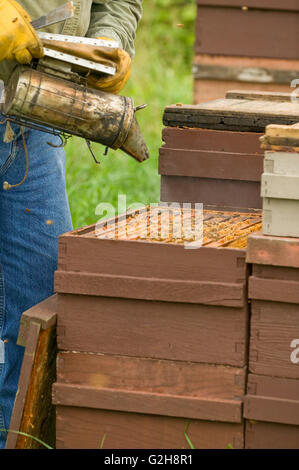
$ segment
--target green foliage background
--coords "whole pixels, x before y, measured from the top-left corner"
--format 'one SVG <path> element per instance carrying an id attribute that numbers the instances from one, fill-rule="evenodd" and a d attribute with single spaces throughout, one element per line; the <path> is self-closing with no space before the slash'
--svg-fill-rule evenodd
<path id="1" fill-rule="evenodd" d="M 125 194 L 127 198 L 127 205 L 137 202 L 146 203 L 159 202 L 160 178 L 158 174 L 158 150 L 161 145 L 162 117 L 165 106 L 177 102 L 192 103 L 192 69 L 194 34 L 195 0 L 145 0 L 143 17 L 138 29 L 136 41 L 136 53 L 130 79 L 122 93 L 133 98 L 136 105 L 147 103 L 147 108 L 139 112 L 138 119 L 150 151 L 151 159 L 141 164 L 119 151 L 110 151 L 107 157 L 103 156 L 103 146 L 93 144 L 94 150 L 101 164 L 96 166 L 83 140 L 73 137 L 66 147 L 67 159 L 67 186 L 74 228 L 96 222 L 100 218 L 96 213 L 96 206 L 102 202 L 112 203 L 117 210 L 118 194 Z"/>

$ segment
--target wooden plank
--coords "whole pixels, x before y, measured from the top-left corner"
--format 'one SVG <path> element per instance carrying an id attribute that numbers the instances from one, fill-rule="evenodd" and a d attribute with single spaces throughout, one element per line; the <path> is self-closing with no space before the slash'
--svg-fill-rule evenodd
<path id="1" fill-rule="evenodd" d="M 255 83 L 260 84 L 261 92 L 264 85 L 275 84 L 283 84 L 287 86 L 286 92 L 290 92 L 290 83 L 298 77 L 299 61 L 295 60 L 271 59 L 256 57 L 228 56 L 201 54 L 195 56 L 192 69 L 195 80 L 203 80 L 232 81 L 238 83 Z"/>
<path id="2" fill-rule="evenodd" d="M 260 396 L 246 395 L 244 402 L 244 417 L 248 419 L 254 419 L 260 421 L 281 423 L 284 424 L 299 425 L 299 400 L 292 400 Z"/>
<path id="3" fill-rule="evenodd" d="M 256 57 L 268 57 L 288 59 L 299 59 L 299 54 L 296 45 L 297 35 L 299 23 L 299 15 L 297 11 L 283 11 L 259 10 L 253 9 L 243 10 L 236 8 L 229 8 L 205 6 L 199 5 L 196 23 L 196 34 L 195 49 L 196 53 L 215 54 L 232 55 Z M 277 30 L 282 33 L 277 35 Z M 211 34 L 212 30 L 217 33 Z"/>
<path id="4" fill-rule="evenodd" d="M 246 259 L 247 263 L 287 267 L 298 268 L 299 266 L 299 240 L 295 238 L 276 237 L 271 235 L 267 236 L 259 232 L 252 234 L 248 237 L 247 254 Z"/>
<path id="5" fill-rule="evenodd" d="M 252 264 L 252 276 L 264 279 L 269 279 L 291 281 L 299 282 L 299 270 L 295 268 L 281 267 L 274 266 L 268 265 L 262 265 Z"/>
<path id="6" fill-rule="evenodd" d="M 246 421 L 245 448 L 248 449 L 299 449 L 299 427 L 295 426 L 271 423 L 252 421 Z"/>
<path id="7" fill-rule="evenodd" d="M 216 152 L 225 152 L 262 155 L 264 154 L 260 147 L 260 141 L 259 139 L 263 133 L 243 132 L 219 131 L 211 129 L 196 129 L 188 128 L 184 129 L 178 128 L 164 128 L 162 132 L 162 138 L 165 143 L 164 149 L 182 149 L 207 151 L 212 150 Z"/>
<path id="8" fill-rule="evenodd" d="M 299 124 L 297 123 L 290 126 L 274 125 L 270 125 L 266 127 L 265 135 L 261 138 L 262 146 L 265 148 L 270 146 L 277 147 L 292 147 L 297 150 L 293 150 L 298 152 L 299 143 Z"/>
<path id="9" fill-rule="evenodd" d="M 264 172 L 267 174 L 283 175 L 284 176 L 290 175 L 295 176 L 299 176 L 299 153 L 265 151 L 264 168 Z"/>
<path id="10" fill-rule="evenodd" d="M 69 383 L 98 388 L 108 388 L 138 391 L 144 391 L 169 395 L 176 395 L 218 399 L 233 399 L 244 396 L 245 390 L 245 368 L 239 368 L 217 365 L 149 359 L 133 357 L 104 355 L 67 352 L 61 351 L 57 356 L 57 382 L 62 383 Z"/>
<path id="11" fill-rule="evenodd" d="M 260 183 L 256 182 L 248 181 L 229 180 L 206 178 L 175 176 L 162 176 L 161 181 L 161 200 L 171 202 L 202 203 L 206 206 L 214 206 L 220 210 L 223 206 L 232 210 L 237 207 L 249 209 L 262 209 L 262 200 L 260 196 Z"/>
<path id="12" fill-rule="evenodd" d="M 21 320 L 21 325 L 18 342 L 21 338 L 22 343 L 25 347 L 24 357 L 21 370 L 16 397 L 11 419 L 10 429 L 31 435 L 54 447 L 55 443 L 55 413 L 51 401 L 51 387 L 55 379 L 56 363 L 56 296 L 52 296 L 23 313 Z M 13 433 L 8 433 L 6 449 L 17 449 L 45 448 L 40 444 L 31 438 Z"/>
<path id="13" fill-rule="evenodd" d="M 194 150 L 188 150 L 170 149 L 162 147 L 159 153 L 159 174 L 164 175 L 186 176 L 193 177 L 200 177 L 218 179 L 240 180 L 260 182 L 263 169 L 263 156 L 261 155 L 221 152 Z"/>
<path id="14" fill-rule="evenodd" d="M 290 88 L 289 84 L 281 84 L 269 82 L 269 83 L 252 82 L 238 81 L 234 80 L 206 79 L 194 79 L 194 93 L 193 104 L 199 104 L 222 98 L 225 96 L 228 90 L 241 89 L 244 91 L 262 91 L 260 90 L 266 91 L 289 92 Z M 244 77 L 248 77 L 247 72 Z M 238 128 L 233 130 L 237 132 Z"/>
<path id="15" fill-rule="evenodd" d="M 27 343 L 27 339 L 28 329 L 33 321 L 38 324 L 40 324 L 42 331 L 50 328 L 56 324 L 56 308 L 57 296 L 53 295 L 23 313 L 21 317 L 19 332 L 18 337 L 17 344 L 25 347 Z"/>
<path id="16" fill-rule="evenodd" d="M 139 357 L 231 365 L 239 367 L 244 367 L 246 359 L 247 327 L 248 316 L 247 307 L 241 309 L 190 304 L 98 297 L 63 294 L 59 294 L 58 301 L 58 346 L 60 350 L 81 351 Z"/>
<path id="17" fill-rule="evenodd" d="M 185 418 L 178 418 L 111 411 L 57 406 L 57 449 L 97 449 L 101 447 L 105 449 L 191 449 L 185 438 L 184 432 L 187 422 Z M 236 449 L 244 447 L 243 432 L 243 424 L 222 423 L 198 420 L 190 420 L 187 433 L 195 448 L 200 449 L 210 449 L 221 448 L 226 449 L 229 445 Z"/>
<path id="18" fill-rule="evenodd" d="M 236 250 L 232 249 L 218 250 L 203 247 L 197 250 L 187 250 L 182 246 L 160 243 L 154 243 L 139 241 L 107 240 L 74 235 L 70 232 L 59 237 L 59 251 L 58 270 L 76 272 L 96 273 L 104 275 L 129 276 L 147 278 L 168 279 L 179 280 L 223 282 L 241 282 L 246 279 L 245 250 Z"/>
<path id="19" fill-rule="evenodd" d="M 216 129 L 262 132 L 268 124 L 294 124 L 298 122 L 299 114 L 299 102 L 286 102 L 277 100 L 255 99 L 238 98 L 231 98 L 220 99 L 198 105 L 172 105 L 165 108 L 163 119 L 164 125 L 172 127 L 190 127 L 211 128 Z"/>
<path id="20" fill-rule="evenodd" d="M 287 399 L 297 401 L 299 400 L 299 382 L 298 380 L 282 378 L 283 377 L 273 377 L 264 375 L 260 375 L 248 374 L 247 393 L 255 396 L 261 396 L 273 398 Z M 298 420 L 298 414 L 297 417 Z"/>
<path id="21" fill-rule="evenodd" d="M 155 279 L 125 276 L 104 275 L 96 274 L 69 272 L 71 271 L 57 271 L 55 274 L 55 291 L 58 293 L 77 294 L 124 298 L 190 303 L 200 303 L 210 305 L 219 305 L 235 307 L 241 307 L 245 305 L 245 283 L 241 284 L 207 282 L 199 281 L 195 282 L 189 281 L 180 281 L 168 279 Z"/>
<path id="22" fill-rule="evenodd" d="M 253 276 L 249 277 L 249 287 L 248 296 L 250 299 L 261 300 L 267 300 L 275 302 L 283 302 L 290 303 L 299 304 L 299 282 L 289 280 L 269 279 L 263 279 Z"/>
<path id="23" fill-rule="evenodd" d="M 262 176 L 261 192 L 261 196 L 265 198 L 275 198 L 280 199 L 299 200 L 299 188 L 298 190 L 299 183 L 299 179 L 298 175 L 280 175 L 268 173 L 264 173 Z"/>
<path id="24" fill-rule="evenodd" d="M 298 364 L 292 361 L 292 354 L 294 350 L 292 343 L 297 337 L 299 326 L 299 306 L 294 304 L 279 303 L 254 300 L 252 302 L 250 344 L 249 367 L 250 372 L 257 374 L 277 376 L 289 378 L 299 378 L 299 369 Z"/>
<path id="25" fill-rule="evenodd" d="M 297 0 L 285 0 L 283 3 L 279 0 L 246 0 L 246 8 L 264 9 L 277 10 L 291 10 L 298 11 L 299 9 Z M 244 0 L 197 0 L 197 5 L 210 6 L 235 7 L 238 8 L 238 7 L 242 8 L 244 5 Z"/>
<path id="26" fill-rule="evenodd" d="M 81 385 L 65 384 L 56 382 L 53 386 L 52 393 L 52 397 L 53 403 L 57 406 L 87 407 L 88 408 L 132 412 L 146 414 L 155 414 L 165 416 L 209 420 L 215 421 L 241 423 L 242 421 L 242 404 L 241 400 L 216 399 L 205 399 L 164 394 L 111 389 L 108 388 L 98 389 Z"/>
<path id="27" fill-rule="evenodd" d="M 290 199 L 265 197 L 263 199 L 263 218 L 262 231 L 264 235 L 268 236 L 270 235 L 282 237 L 299 237 L 299 222 L 298 218 L 299 204 L 299 200 L 294 200 Z M 286 191 L 286 195 L 291 195 L 292 191 L 296 191 L 295 185 L 293 185 Z M 277 193 L 281 189 L 276 187 Z"/>
<path id="28" fill-rule="evenodd" d="M 231 90 L 226 93 L 225 98 L 230 99 L 256 101 L 265 101 L 272 102 L 273 106 L 273 102 L 282 103 L 288 103 L 292 102 L 292 93 L 286 92 L 264 91 L 258 90 L 260 91 L 251 90 L 253 91 L 235 90 Z"/>

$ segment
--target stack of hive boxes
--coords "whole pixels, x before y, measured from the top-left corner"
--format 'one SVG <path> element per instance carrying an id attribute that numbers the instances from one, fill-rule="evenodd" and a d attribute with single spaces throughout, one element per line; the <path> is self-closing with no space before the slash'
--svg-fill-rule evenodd
<path id="1" fill-rule="evenodd" d="M 262 177 L 263 217 L 263 233 L 273 235 L 299 237 L 299 128 L 299 123 L 292 126 L 286 126 L 272 125 L 267 127 L 265 135 L 263 139 L 263 148 L 266 149 L 265 156 L 264 173 Z"/>
<path id="2" fill-rule="evenodd" d="M 261 209 L 260 183 L 263 170 L 263 151 L 260 147 L 260 138 L 269 124 L 293 124 L 299 120 L 299 102 L 291 102 L 291 94 L 247 92 L 228 92 L 225 98 L 198 105 L 175 105 L 166 107 L 163 120 L 166 127 L 163 132 L 164 146 L 160 149 L 159 164 L 159 172 L 162 176 L 161 181 L 161 200 L 166 201 L 195 203 L 200 202 L 207 206 L 213 206 L 219 209 L 223 208 L 238 209 Z"/>
<path id="3" fill-rule="evenodd" d="M 262 140 L 262 146 L 265 150 L 265 172 L 262 177 L 263 215 L 263 234 L 252 235 L 248 240 L 247 263 L 252 264 L 252 274 L 249 280 L 249 298 L 251 302 L 249 374 L 245 401 L 244 414 L 247 419 L 245 444 L 247 448 L 299 448 L 299 261 L 298 188 L 299 152 L 298 125 L 289 126 L 269 125 Z"/>
<path id="4" fill-rule="evenodd" d="M 164 207 L 140 210 L 96 226 L 92 226 L 63 235 L 59 244 L 59 266 L 55 276 L 55 289 L 58 293 L 58 318 L 57 337 L 58 343 L 57 380 L 53 388 L 53 401 L 56 406 L 57 448 L 98 448 L 104 439 L 103 448 L 190 448 L 185 436 L 185 430 L 188 425 L 187 434 L 196 448 L 244 448 L 244 421 L 242 415 L 242 401 L 245 391 L 248 338 L 247 270 L 245 261 L 247 234 L 261 229 L 261 215 L 223 212 L 177 209 L 174 215 L 170 209 L 170 233 L 162 234 L 168 209 Z M 186 249 L 185 242 L 192 242 L 194 235 L 187 230 L 179 239 L 175 234 L 182 219 L 191 220 L 192 228 L 197 217 L 203 217 L 203 245 L 202 249 Z M 154 237 L 141 225 L 146 221 L 146 228 L 152 219 L 152 210 L 157 211 L 156 227 L 158 231 Z"/>
<path id="5" fill-rule="evenodd" d="M 247 395 L 245 399 L 244 415 L 247 419 L 245 444 L 247 448 L 299 448 L 299 239 L 258 234 L 253 234 L 248 238 L 247 262 L 252 264 L 252 274 L 249 280 L 249 290 L 248 294 L 251 304 L 249 373 L 247 391 Z"/>
<path id="6" fill-rule="evenodd" d="M 223 96 L 228 89 L 259 90 L 269 91 L 288 92 L 292 81 L 298 78 L 299 64 L 298 40 L 297 35 L 299 27 L 299 6 L 297 0 L 249 0 L 245 2 L 241 0 L 197 0 L 197 10 L 194 73 L 194 103 L 205 102 Z"/>

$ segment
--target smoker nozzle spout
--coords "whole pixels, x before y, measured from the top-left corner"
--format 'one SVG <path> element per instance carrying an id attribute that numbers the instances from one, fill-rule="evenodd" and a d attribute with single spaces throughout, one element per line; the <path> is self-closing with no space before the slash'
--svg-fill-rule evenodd
<path id="1" fill-rule="evenodd" d="M 125 141 L 120 148 L 123 151 L 138 161 L 141 162 L 149 158 L 149 152 L 144 138 L 137 120 L 134 114 L 132 121 L 132 123 Z"/>

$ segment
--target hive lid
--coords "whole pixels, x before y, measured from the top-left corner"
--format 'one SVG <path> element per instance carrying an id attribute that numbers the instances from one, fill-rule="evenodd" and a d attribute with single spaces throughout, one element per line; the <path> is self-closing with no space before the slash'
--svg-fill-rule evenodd
<path id="1" fill-rule="evenodd" d="M 164 125 L 171 127 L 202 128 L 207 128 L 223 130 L 233 130 L 247 132 L 259 132 L 264 131 L 267 125 L 274 124 L 292 125 L 299 121 L 299 101 L 293 100 L 292 94 L 286 93 L 243 91 L 231 91 L 227 93 L 225 98 L 212 101 L 196 105 L 177 104 L 166 107 L 164 112 L 163 121 Z"/>

